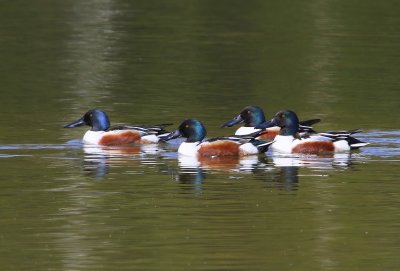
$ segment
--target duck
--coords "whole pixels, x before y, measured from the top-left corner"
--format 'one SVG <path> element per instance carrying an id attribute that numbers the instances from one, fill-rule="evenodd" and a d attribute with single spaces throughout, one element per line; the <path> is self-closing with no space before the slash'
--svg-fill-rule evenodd
<path id="1" fill-rule="evenodd" d="M 207 139 L 205 139 L 207 132 L 205 127 L 202 122 L 196 119 L 185 119 L 175 131 L 166 135 L 160 136 L 160 139 L 164 141 L 168 141 L 175 138 L 182 137 L 187 139 L 181 143 L 178 149 L 178 153 L 185 156 L 210 157 L 237 156 L 242 156 L 259 154 L 267 151 L 268 147 L 272 142 L 268 142 L 257 140 L 252 136 L 240 136 L 218 137 Z"/>
<path id="2" fill-rule="evenodd" d="M 159 135 L 169 133 L 163 128 L 173 124 L 143 125 L 120 125 L 111 127 L 110 124 L 109 118 L 103 110 L 99 109 L 90 109 L 80 118 L 64 126 L 64 128 L 73 128 L 85 125 L 89 126 L 92 128 L 86 132 L 83 137 L 83 143 L 88 144 L 108 146 L 129 144 L 134 143 L 155 143 L 159 142 Z"/>
<path id="3" fill-rule="evenodd" d="M 270 146 L 270 150 L 282 153 L 287 153 L 317 154 L 337 153 L 346 152 L 363 147 L 370 143 L 363 142 L 353 137 L 352 135 L 361 131 L 357 129 L 348 131 L 330 132 L 319 133 L 312 135 L 301 136 L 299 132 L 300 123 L 297 114 L 293 111 L 287 110 L 277 112 L 274 117 L 270 120 L 256 126 L 259 129 L 264 129 L 277 126 L 280 127 L 280 133 L 274 138 L 274 142 Z"/>
<path id="4" fill-rule="evenodd" d="M 261 107 L 254 105 L 250 105 L 243 108 L 239 115 L 223 124 L 220 128 L 230 127 L 243 122 L 244 126 L 240 127 L 235 131 L 235 135 L 243 135 L 252 134 L 260 131 L 261 130 L 254 127 L 266 122 L 265 114 Z M 280 127 L 277 126 L 265 128 L 257 139 L 264 140 L 272 140 L 278 135 L 280 131 Z M 300 122 L 299 129 L 302 133 L 316 133 L 311 126 L 321 121 L 320 119 L 312 119 Z"/>

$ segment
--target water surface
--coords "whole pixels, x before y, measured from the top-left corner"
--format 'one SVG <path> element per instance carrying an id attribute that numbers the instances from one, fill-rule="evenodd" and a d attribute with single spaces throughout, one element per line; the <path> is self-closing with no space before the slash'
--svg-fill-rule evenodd
<path id="1" fill-rule="evenodd" d="M 310 1 L 306 3 L 282 1 L 253 1 L 247 2 L 217 1 L 170 1 L 166 3 L 117 0 L 52 2 L 39 0 L 30 2 L 14 1 L 2 4 L 0 20 L 1 92 L 0 173 L 0 268 L 6 270 L 379 270 L 399 270 L 400 183 L 399 185 L 400 137 L 398 112 L 400 21 L 397 1 L 376 2 L 372 1 Z M 224 129 L 218 128 L 248 104 L 258 104 L 269 117 L 285 107 L 295 110 L 302 119 L 319 117 L 323 121 L 315 127 L 319 131 L 359 128 L 363 130 L 357 137 L 372 144 L 351 154 L 324 156 L 278 156 L 270 153 L 244 159 L 185 159 L 176 154 L 178 142 L 153 146 L 133 146 L 102 148 L 84 146 L 80 141 L 86 128 L 62 129 L 63 125 L 79 117 L 90 108 L 99 107 L 108 112 L 112 123 L 156 123 L 173 122 L 177 126 L 184 118 L 195 117 L 204 121 L 210 137 L 234 133 L 234 128 Z"/>

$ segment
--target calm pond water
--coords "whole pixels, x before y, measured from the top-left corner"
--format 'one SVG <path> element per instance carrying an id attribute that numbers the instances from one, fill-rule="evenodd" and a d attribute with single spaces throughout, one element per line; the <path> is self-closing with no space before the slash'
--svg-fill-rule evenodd
<path id="1" fill-rule="evenodd" d="M 400 270 L 400 122 L 399 118 L 400 98 L 400 4 L 396 1 L 234 1 L 170 1 L 166 2 L 115 0 L 78 1 L 5 1 L 0 8 L 0 78 L 2 94 L 0 124 L 0 270 Z M 357 137 L 372 144 L 352 154 L 319 157 L 262 155 L 243 159 L 213 159 L 194 161 L 176 156 L 177 142 L 155 146 L 134 146 L 103 148 L 83 146 L 80 140 L 86 128 L 62 129 L 63 125 L 79 117 L 90 108 L 99 107 L 108 112 L 112 123 L 180 123 L 184 118 L 197 117 L 207 125 L 209 136 L 230 135 L 235 129 L 220 129 L 221 124 L 238 114 L 248 104 L 258 104 L 270 116 L 280 109 L 292 108 L 303 118 L 321 118 L 322 122 L 314 127 L 320 131 L 359 128 L 364 131 Z"/>

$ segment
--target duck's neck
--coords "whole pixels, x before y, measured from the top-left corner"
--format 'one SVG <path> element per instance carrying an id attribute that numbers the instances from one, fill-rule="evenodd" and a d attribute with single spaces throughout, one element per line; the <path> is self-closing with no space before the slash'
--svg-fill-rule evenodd
<path id="1" fill-rule="evenodd" d="M 206 134 L 206 130 L 201 127 L 195 127 L 195 132 L 189 135 L 187 138 L 186 142 L 190 143 L 199 142 L 200 142 L 205 138 Z"/>
<path id="2" fill-rule="evenodd" d="M 284 128 L 281 129 L 280 134 L 280 135 L 287 136 L 292 136 L 296 137 L 296 134 L 298 134 L 298 129 L 284 127 Z"/>
<path id="3" fill-rule="evenodd" d="M 298 121 L 294 120 L 287 119 L 286 121 L 286 125 L 285 126 L 281 128 L 280 135 L 289 136 L 293 136 L 295 137 L 298 133 L 299 128 L 299 124 Z"/>
<path id="4" fill-rule="evenodd" d="M 265 118 L 264 114 L 255 114 L 246 122 L 245 123 L 245 127 L 255 127 L 265 122 L 266 121 Z"/>
<path id="5" fill-rule="evenodd" d="M 98 120 L 94 120 L 92 123 L 92 131 L 106 131 L 110 128 L 110 124 L 108 120 L 109 119 L 100 119 Z"/>

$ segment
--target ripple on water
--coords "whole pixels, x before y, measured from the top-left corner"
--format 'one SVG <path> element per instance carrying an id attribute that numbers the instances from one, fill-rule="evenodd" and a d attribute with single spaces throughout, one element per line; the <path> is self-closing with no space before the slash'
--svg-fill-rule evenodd
<path id="1" fill-rule="evenodd" d="M 16 144 L 0 145 L 1 158 L 5 159 L 10 158 L 32 156 L 36 150 L 52 150 L 56 151 L 71 150 L 83 150 L 85 160 L 91 162 L 102 162 L 107 161 L 107 164 L 119 164 L 134 160 L 144 165 L 150 166 L 164 163 L 167 161 L 177 161 L 180 167 L 189 169 L 190 168 L 204 167 L 206 169 L 223 169 L 229 168 L 233 171 L 252 171 L 259 168 L 267 163 L 270 166 L 274 167 L 291 166 L 315 168 L 329 168 L 346 167 L 351 162 L 357 161 L 366 162 L 378 159 L 400 161 L 400 130 L 389 131 L 373 130 L 368 132 L 358 134 L 357 138 L 371 144 L 363 148 L 360 151 L 354 152 L 350 155 L 336 154 L 330 157 L 324 156 L 293 156 L 295 155 L 284 156 L 273 154 L 268 152 L 267 157 L 268 161 L 261 162 L 257 159 L 252 158 L 240 159 L 236 161 L 220 159 L 209 159 L 206 161 L 199 161 L 196 159 L 179 157 L 176 152 L 181 140 L 167 144 L 154 144 L 138 146 L 118 146 L 110 147 L 92 146 L 84 145 L 81 140 L 72 140 L 63 144 Z M 45 157 L 52 159 L 71 159 L 70 155 L 67 157 Z"/>
<path id="2" fill-rule="evenodd" d="M 400 160 L 400 131 L 394 130 L 396 131 L 385 131 L 375 130 L 367 133 L 360 134 L 357 138 L 370 143 L 370 145 L 364 148 L 362 148 L 361 153 L 365 155 L 379 157 L 387 159 L 388 158 L 395 158 L 395 160 Z"/>

